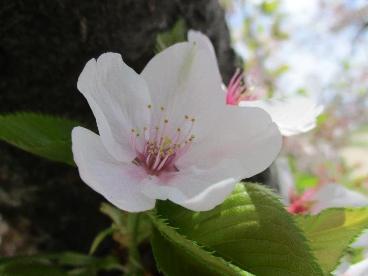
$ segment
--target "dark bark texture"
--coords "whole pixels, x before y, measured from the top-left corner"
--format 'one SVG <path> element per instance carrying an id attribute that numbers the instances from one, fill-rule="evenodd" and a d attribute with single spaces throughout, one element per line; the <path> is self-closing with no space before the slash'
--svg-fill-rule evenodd
<path id="1" fill-rule="evenodd" d="M 91 58 L 108 51 L 120 52 L 127 63 L 139 72 L 154 53 L 155 40 L 158 33 L 169 29 L 179 18 L 183 18 L 189 28 L 200 30 L 209 35 L 215 46 L 224 80 L 227 80 L 234 70 L 235 56 L 231 48 L 228 30 L 225 24 L 224 13 L 217 0 L 134 0 L 84 1 L 62 0 L 55 1 L 41 0 L 28 1 L 22 0 L 2 0 L 0 7 L 0 112 L 30 111 L 43 112 L 79 120 L 90 128 L 95 128 L 94 118 L 84 98 L 77 92 L 76 85 L 78 76 L 86 62 Z M 95 234 L 110 223 L 99 212 L 99 204 L 103 198 L 80 181 L 77 170 L 61 164 L 49 162 L 28 154 L 1 142 L 0 147 L 0 209 L 3 239 L 0 254 L 27 253 L 35 248 L 45 250 L 71 250 L 86 251 Z"/>

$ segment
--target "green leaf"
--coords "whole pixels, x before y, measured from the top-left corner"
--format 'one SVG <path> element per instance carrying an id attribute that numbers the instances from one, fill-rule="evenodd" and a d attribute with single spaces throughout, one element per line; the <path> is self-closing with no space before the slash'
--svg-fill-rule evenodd
<path id="1" fill-rule="evenodd" d="M 205 212 L 193 212 L 167 201 L 162 201 L 157 204 L 157 213 L 169 222 L 170 226 L 177 228 L 178 233 L 206 248 L 210 252 L 214 251 L 216 256 L 242 269 L 258 276 L 267 275 L 280 275 L 284 276 L 293 275 L 322 275 L 322 271 L 314 259 L 304 237 L 295 224 L 292 218 L 284 208 L 278 198 L 265 188 L 259 185 L 247 184 L 238 184 L 232 195 L 219 206 L 212 210 Z"/>
<path id="2" fill-rule="evenodd" d="M 274 78 L 278 78 L 279 77 L 285 73 L 290 69 L 289 66 L 290 65 L 284 64 L 279 66 L 271 72 L 271 73 Z"/>
<path id="3" fill-rule="evenodd" d="M 327 113 L 323 113 L 319 115 L 316 120 L 318 128 L 319 127 L 321 127 L 324 123 L 328 122 L 329 118 L 329 115 Z"/>
<path id="4" fill-rule="evenodd" d="M 106 203 L 102 203 L 100 207 L 100 211 L 106 215 L 112 220 L 112 224 L 111 228 L 114 233 L 118 233 L 119 235 L 114 236 L 114 239 L 123 246 L 128 246 L 131 238 L 131 234 L 129 230 L 128 231 L 129 225 L 129 213 L 125 212 L 110 204 Z M 149 237 L 151 233 L 151 223 L 148 217 L 142 214 L 139 219 L 139 228 L 136 234 L 137 243 L 141 242 Z M 97 235 L 96 239 L 99 237 Z"/>
<path id="5" fill-rule="evenodd" d="M 251 275 L 219 257 L 217 257 L 210 252 L 199 246 L 193 241 L 187 239 L 173 228 L 166 224 L 164 220 L 158 218 L 155 214 L 151 214 L 151 218 L 154 225 L 151 242 L 156 262 L 160 271 L 167 275 L 177 276 L 196 275 L 206 276 L 227 275 L 227 276 L 238 275 L 250 276 Z"/>
<path id="6" fill-rule="evenodd" d="M 277 0 L 265 0 L 267 1 L 263 1 L 261 5 L 261 9 L 265 14 L 269 14 L 268 15 L 273 13 L 278 9 L 279 5 L 279 1 Z"/>
<path id="7" fill-rule="evenodd" d="M 55 161 L 63 162 L 70 165 L 74 165 L 71 148 L 71 132 L 73 128 L 80 124 L 70 120 L 44 115 L 32 113 L 17 113 L 13 114 L 0 115 L 0 139 L 24 150 L 42 157 Z"/>
<path id="8" fill-rule="evenodd" d="M 108 227 L 110 228 L 105 229 L 98 233 L 98 234 L 94 239 L 90 248 L 89 253 L 91 255 L 93 255 L 96 251 L 99 246 L 107 237 L 112 235 L 114 232 L 114 228 L 112 227 Z"/>
<path id="9" fill-rule="evenodd" d="M 185 41 L 186 39 L 187 28 L 184 20 L 183 19 L 179 19 L 171 29 L 165 32 L 162 32 L 157 35 L 156 40 L 155 48 L 157 53 L 174 44 L 180 42 Z"/>
<path id="10" fill-rule="evenodd" d="M 363 230 L 368 228 L 368 208 L 355 208 L 351 209 L 337 208 L 327 209 L 314 216 L 296 216 L 298 225 L 302 228 L 307 238 L 310 242 L 312 251 L 326 274 L 329 273 L 335 269 L 348 247 Z"/>
<path id="11" fill-rule="evenodd" d="M 280 16 L 278 16 L 275 20 L 271 28 L 271 30 L 273 37 L 279 40 L 285 40 L 289 38 L 289 34 L 283 31 L 281 27 L 282 21 L 282 17 Z"/>
<path id="12" fill-rule="evenodd" d="M 348 257 L 350 262 L 353 264 L 357 263 L 364 260 L 365 257 L 364 254 L 366 250 L 366 248 L 364 247 L 358 247 L 354 248 L 348 248 L 347 253 L 347 257 Z"/>
<path id="13" fill-rule="evenodd" d="M 318 177 L 315 176 L 307 173 L 301 172 L 296 172 L 294 176 L 295 177 L 295 181 L 296 187 L 299 192 L 305 191 L 306 189 L 311 188 L 316 186 L 319 180 Z"/>
<path id="14" fill-rule="evenodd" d="M 103 202 L 100 207 L 100 211 L 104 214 L 108 216 L 117 227 L 121 227 L 124 228 L 126 227 L 127 219 L 127 213 L 112 205 L 107 203 Z"/>

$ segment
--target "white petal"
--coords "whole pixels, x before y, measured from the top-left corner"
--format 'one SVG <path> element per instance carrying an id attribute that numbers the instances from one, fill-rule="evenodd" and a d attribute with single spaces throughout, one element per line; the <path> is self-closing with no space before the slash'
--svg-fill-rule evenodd
<path id="1" fill-rule="evenodd" d="M 263 109 L 247 107 L 242 108 L 235 106 L 225 106 L 216 112 L 222 116 L 217 117 L 213 114 L 216 121 L 216 127 L 210 135 L 201 140 L 195 140 L 189 151 L 178 160 L 176 165 L 179 169 L 188 167 L 194 165 L 201 169 L 212 168 L 218 165 L 220 161 L 225 160 L 231 162 L 228 167 L 223 176 L 224 179 L 231 177 L 237 179 L 248 178 L 266 169 L 276 158 L 281 148 L 282 141 L 282 137 L 276 125 L 272 122 L 270 117 Z M 231 166 L 235 161 L 240 166 Z"/>
<path id="2" fill-rule="evenodd" d="M 281 147 L 281 136 L 277 127 L 266 112 L 257 108 L 243 108 L 227 106 L 226 110 L 227 120 L 218 122 L 218 131 L 202 143 L 194 143 L 189 151 L 180 158 L 176 164 L 179 172 L 161 176 L 154 182 L 147 183 L 142 191 L 148 196 L 160 199 L 168 199 L 187 208 L 197 211 L 209 210 L 222 202 L 232 191 L 236 182 L 243 178 L 251 177 L 267 168 L 276 157 Z"/>
<path id="3" fill-rule="evenodd" d="M 78 88 L 86 98 L 94 114 L 102 141 L 110 154 L 120 161 L 132 161 L 135 157 L 135 152 L 129 143 L 132 128 L 142 128 L 149 125 L 150 115 L 147 106 L 150 102 L 150 96 L 145 81 L 133 70 L 125 64 L 119 54 L 111 53 L 107 53 L 100 56 L 97 61 L 93 58 L 87 63 L 78 80 Z"/>
<path id="4" fill-rule="evenodd" d="M 239 103 L 239 106 L 256 106 L 261 108 L 268 112 L 271 116 L 273 121 L 277 124 L 280 129 L 281 133 L 285 136 L 289 136 L 298 134 L 306 132 L 312 129 L 316 126 L 316 120 L 323 110 L 323 107 L 318 105 L 314 102 L 308 98 L 304 97 L 292 97 L 282 100 L 273 99 L 262 101 L 243 101 Z"/>
<path id="5" fill-rule="evenodd" d="M 351 266 L 342 276 L 364 276 L 368 275 L 368 259 L 366 259 L 362 261 L 352 265 Z"/>
<path id="6" fill-rule="evenodd" d="M 365 230 L 356 241 L 352 244 L 351 243 L 351 247 L 355 248 L 359 247 L 363 247 L 368 248 L 368 230 Z"/>
<path id="7" fill-rule="evenodd" d="M 348 270 L 351 265 L 350 261 L 349 263 L 349 258 L 346 257 L 348 256 L 344 256 L 340 261 L 340 263 L 337 267 L 331 274 L 334 275 L 338 276 L 342 276 L 346 275 L 344 273 Z"/>
<path id="8" fill-rule="evenodd" d="M 196 43 L 199 47 L 206 49 L 207 49 L 212 52 L 216 59 L 216 56 L 214 48 L 211 42 L 207 36 L 202 33 L 203 32 L 193 30 L 189 30 L 188 33 L 188 41 Z"/>
<path id="9" fill-rule="evenodd" d="M 140 191 L 145 175 L 142 170 L 131 163 L 125 163 L 117 161 L 107 152 L 99 136 L 84 128 L 80 127 L 75 127 L 72 132 L 72 147 L 74 158 L 79 170 L 80 175 L 83 181 L 96 191 L 101 194 L 109 201 L 116 206 L 126 211 L 135 212 L 148 210 L 153 208 L 155 204 L 155 200 L 146 196 Z"/>
<path id="10" fill-rule="evenodd" d="M 312 199 L 315 203 L 313 205 L 310 212 L 314 214 L 318 213 L 324 209 L 328 208 L 339 207 L 359 207 L 368 205 L 368 198 L 362 194 L 348 189 L 341 185 L 337 184 L 328 184 L 322 186 L 314 195 Z"/>
<path id="11" fill-rule="evenodd" d="M 206 211 L 211 209 L 222 203 L 225 199 L 233 190 L 235 185 L 240 179 L 236 179 L 232 177 L 224 178 L 224 172 L 228 170 L 229 166 L 239 166 L 239 164 L 223 161 L 223 162 L 214 168 L 207 170 L 201 170 L 194 167 L 188 168 L 172 175 L 168 176 L 170 179 L 169 185 L 162 185 L 158 179 L 156 183 L 147 183 L 142 191 L 148 196 L 164 200 L 169 199 L 177 204 L 194 211 Z"/>
<path id="12" fill-rule="evenodd" d="M 146 81 L 150 91 L 153 102 L 153 114 L 157 125 L 159 118 L 166 117 L 169 121 L 168 127 L 173 131 L 182 126 L 185 115 L 196 119 L 193 131 L 196 136 L 204 135 L 208 129 L 214 126 L 216 121 L 213 117 L 219 108 L 225 104 L 225 96 L 221 88 L 222 83 L 216 60 L 212 52 L 207 48 L 201 47 L 192 42 L 185 42 L 176 44 L 166 49 L 154 57 L 146 66 L 141 74 Z M 165 108 L 164 114 L 158 110 L 161 106 Z"/>

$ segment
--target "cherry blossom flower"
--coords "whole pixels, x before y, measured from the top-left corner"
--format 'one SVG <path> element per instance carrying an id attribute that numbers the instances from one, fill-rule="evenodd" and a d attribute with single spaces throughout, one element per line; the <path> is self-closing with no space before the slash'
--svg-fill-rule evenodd
<path id="1" fill-rule="evenodd" d="M 308 189 L 301 195 L 296 195 L 295 191 L 291 190 L 289 196 L 290 200 L 290 204 L 287 209 L 292 213 L 307 213 L 316 214 L 323 210 L 328 208 L 341 207 L 359 207 L 368 205 L 368 198 L 362 194 L 346 188 L 342 185 L 334 183 L 327 184 L 323 184 L 323 185 Z"/>
<path id="2" fill-rule="evenodd" d="M 226 92 L 226 103 L 230 105 L 235 105 L 253 107 L 259 107 L 269 113 L 273 120 L 278 126 L 283 136 L 291 136 L 309 131 L 316 127 L 316 120 L 323 110 L 323 106 L 317 104 L 309 98 L 301 96 L 295 96 L 283 99 L 277 99 L 273 98 L 269 99 L 263 99 L 265 95 L 260 89 L 256 89 L 254 85 L 250 85 L 250 80 L 246 78 L 240 70 L 236 70 L 227 87 L 223 85 L 224 89 Z M 204 35 L 197 31 L 189 30 L 188 35 L 189 41 L 195 42 L 203 48 L 209 49 L 215 57 L 215 51 L 209 39 Z"/>
<path id="3" fill-rule="evenodd" d="M 222 82 L 213 49 L 205 47 L 191 41 L 176 44 L 166 49 L 151 59 L 142 72 L 138 74 L 125 63 L 119 54 L 107 53 L 100 56 L 97 60 L 91 59 L 84 68 L 78 80 L 78 88 L 87 100 L 96 119 L 99 135 L 81 127 L 74 128 L 72 132 L 72 146 L 74 157 L 82 180 L 116 206 L 124 210 L 135 212 L 147 210 L 154 207 L 156 199 L 164 200 L 168 199 L 184 207 L 198 211 L 209 210 L 222 202 L 231 192 L 238 181 L 252 176 L 262 171 L 270 165 L 281 149 L 281 136 L 277 127 L 266 112 L 259 108 L 242 108 L 226 105 L 225 98 L 221 86 Z"/>
<path id="4" fill-rule="evenodd" d="M 295 214 L 317 214 L 323 210 L 328 208 L 347 207 L 362 207 L 368 205 L 368 197 L 363 194 L 347 188 L 345 186 L 335 183 L 330 183 L 320 184 L 315 187 L 307 189 L 301 194 L 297 194 L 293 178 L 286 158 L 277 158 L 279 159 L 275 162 L 279 178 L 280 190 L 284 204 L 289 212 Z M 332 274 L 338 276 L 362 276 L 368 274 L 368 232 L 366 231 L 350 246 L 353 248 L 364 248 L 364 255 L 363 260 L 352 265 L 348 257 L 344 257 L 339 265 Z"/>
<path id="5" fill-rule="evenodd" d="M 288 159 L 281 157 L 275 162 L 278 178 L 280 185 L 280 193 L 284 203 L 287 207 L 288 211 L 292 213 L 305 213 L 316 214 L 327 208 L 348 207 L 360 207 L 368 205 L 368 197 L 356 191 L 347 188 L 341 184 L 329 182 L 330 183 L 321 183 L 314 187 L 306 189 L 303 193 L 299 194 L 296 191 L 295 182 L 288 163 Z"/>

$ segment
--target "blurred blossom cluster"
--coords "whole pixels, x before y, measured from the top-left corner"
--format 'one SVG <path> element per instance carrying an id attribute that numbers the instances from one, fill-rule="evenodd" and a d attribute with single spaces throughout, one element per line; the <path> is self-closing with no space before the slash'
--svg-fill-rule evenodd
<path id="1" fill-rule="evenodd" d="M 368 50 L 366 46 L 368 42 L 368 2 L 363 0 L 304 0 L 298 1 L 286 0 L 221 1 L 227 10 L 228 20 L 232 32 L 233 44 L 238 54 L 245 73 L 252 78 L 255 86 L 269 97 L 287 97 L 301 95 L 311 98 L 325 106 L 324 112 L 318 117 L 317 127 L 309 133 L 284 138 L 283 152 L 276 164 L 279 179 L 280 191 L 290 212 L 297 213 L 317 213 L 326 207 L 361 206 L 368 204 Z M 368 261 L 364 261 L 368 253 L 367 237 L 363 237 L 353 247 L 350 255 L 345 258 L 335 275 L 368 275 Z M 356 257 L 358 250 L 361 254 Z"/>
<path id="2" fill-rule="evenodd" d="M 366 20 L 368 13 L 368 4 L 364 1 L 330 1 L 324 0 L 307 1 L 271 0 L 263 1 L 259 0 L 239 1 L 222 1 L 227 10 L 228 20 L 232 33 L 234 46 L 242 63 L 245 74 L 252 79 L 253 85 L 260 91 L 265 91 L 269 97 L 287 97 L 299 95 L 306 96 L 324 105 L 326 110 L 318 117 L 318 123 L 315 130 L 306 134 L 285 138 L 283 157 L 288 159 L 288 166 L 293 175 L 297 192 L 303 192 L 305 189 L 334 182 L 365 193 L 368 189 L 368 141 L 368 59 L 368 52 L 365 46 L 368 39 L 368 24 Z"/>

